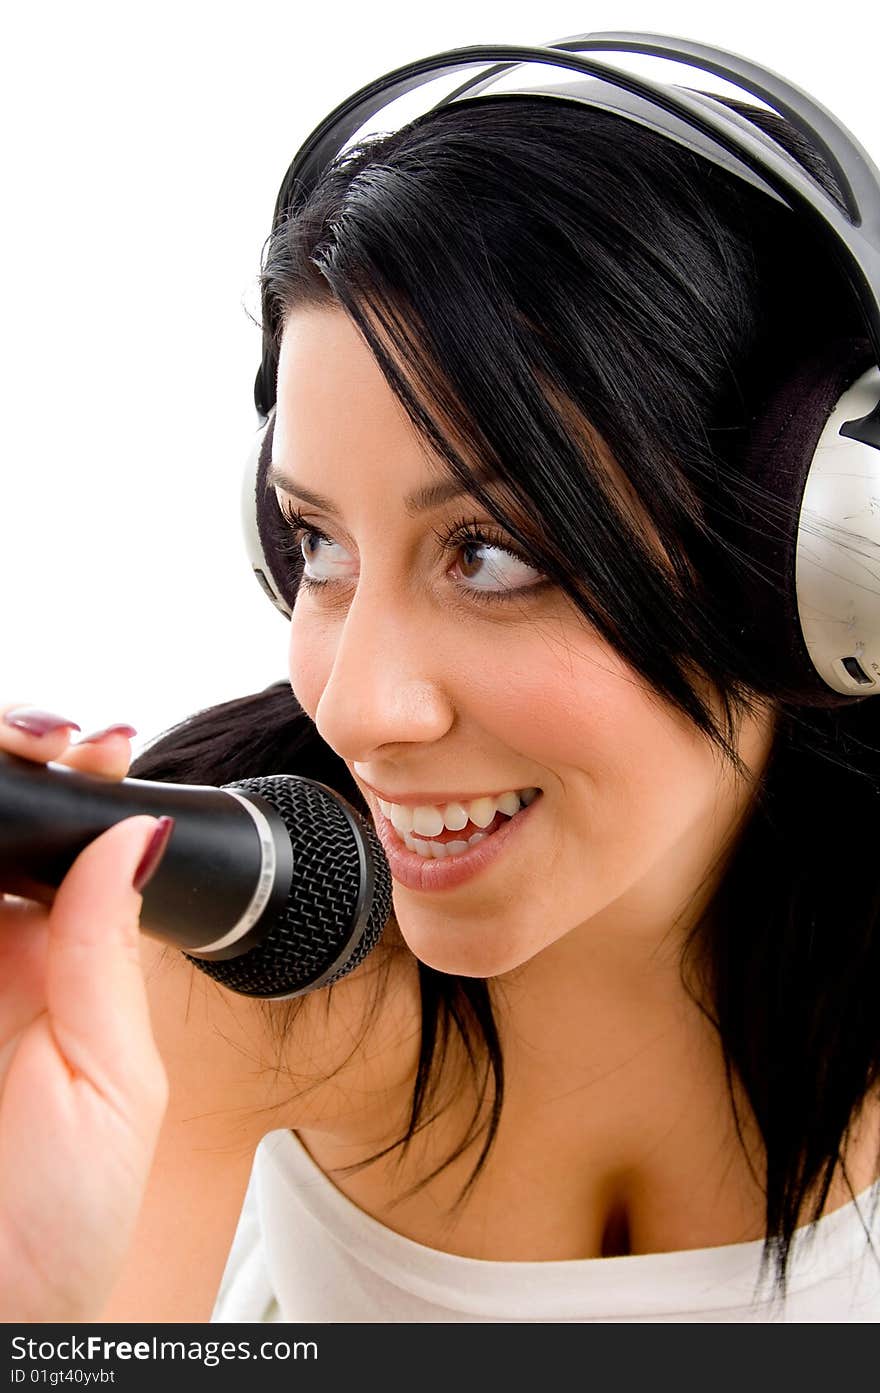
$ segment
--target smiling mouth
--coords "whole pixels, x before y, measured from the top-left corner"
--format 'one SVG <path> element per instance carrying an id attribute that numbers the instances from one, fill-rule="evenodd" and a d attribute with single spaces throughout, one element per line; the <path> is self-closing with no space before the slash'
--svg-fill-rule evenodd
<path id="1" fill-rule="evenodd" d="M 499 809 L 491 822 L 486 827 L 480 827 L 469 820 L 464 829 L 453 831 L 445 828 L 435 836 L 424 836 L 414 832 L 400 833 L 389 819 L 385 820 L 395 840 L 424 859 L 448 859 L 465 853 L 495 833 L 500 827 L 516 818 L 525 809 L 525 805 L 509 816 Z"/>

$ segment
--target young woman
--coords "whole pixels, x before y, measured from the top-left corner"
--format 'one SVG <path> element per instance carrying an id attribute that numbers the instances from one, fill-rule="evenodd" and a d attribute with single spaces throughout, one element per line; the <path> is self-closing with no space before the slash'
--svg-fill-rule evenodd
<path id="1" fill-rule="evenodd" d="M 394 912 L 377 949 L 337 985 L 288 1002 L 257 1002 L 226 991 L 173 950 L 138 937 L 134 874 L 153 820 L 129 819 L 89 845 L 50 905 L 7 897 L 2 906 L 4 1088 L 0 1110 L 0 1230 L 6 1319 L 215 1320 L 878 1320 L 880 1157 L 877 838 L 880 723 L 870 700 L 838 707 L 784 664 L 783 578 L 753 562 L 756 533 L 784 526 L 771 461 L 790 447 L 791 393 L 839 392 L 872 364 L 852 299 L 826 249 L 791 211 L 696 155 L 609 112 L 528 96 L 438 110 L 337 160 L 298 215 L 273 231 L 262 268 L 264 323 L 278 345 L 277 405 L 263 448 L 275 489 L 270 537 L 292 611 L 288 677 L 266 690 L 200 713 L 163 735 L 130 767 L 125 731 L 70 745 L 70 722 L 45 733 L 0 722 L 1 748 L 104 775 L 216 784 L 261 773 L 300 773 L 334 786 L 376 824 L 394 872 Z M 779 117 L 756 111 L 754 118 L 834 189 L 833 176 Z"/>

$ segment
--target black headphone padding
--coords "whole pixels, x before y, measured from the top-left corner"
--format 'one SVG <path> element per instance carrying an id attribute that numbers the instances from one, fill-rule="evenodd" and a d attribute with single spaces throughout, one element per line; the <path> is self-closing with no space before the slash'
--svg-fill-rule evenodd
<path id="1" fill-rule="evenodd" d="M 750 637 L 779 681 L 789 686 L 805 707 L 836 708 L 864 701 L 864 696 L 849 696 L 831 691 L 816 672 L 805 643 L 798 614 L 796 583 L 796 549 L 801 503 L 817 443 L 839 398 L 875 361 L 868 338 L 843 338 L 807 354 L 773 384 L 749 430 L 743 458 L 744 478 L 775 496 L 781 507 L 767 520 L 759 500 L 750 499 L 740 507 L 730 529 L 730 539 L 752 559 L 758 572 L 744 565 L 745 614 L 751 615 L 754 626 Z"/>

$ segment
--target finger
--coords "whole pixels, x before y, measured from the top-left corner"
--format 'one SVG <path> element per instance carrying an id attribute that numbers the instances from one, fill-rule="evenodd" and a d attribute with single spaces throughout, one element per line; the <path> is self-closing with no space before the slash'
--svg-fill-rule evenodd
<path id="1" fill-rule="evenodd" d="M 153 1037 L 141 962 L 139 917 L 143 898 L 133 887 L 133 878 L 157 827 L 157 819 L 139 814 L 116 824 L 90 843 L 78 856 L 59 887 L 50 917 L 46 988 L 49 1017 L 57 1044 L 73 1072 L 82 1075 L 123 1114 L 129 1115 L 133 1094 L 154 1092 L 166 1077 Z"/>
<path id="2" fill-rule="evenodd" d="M 68 746 L 57 762 L 82 772 L 119 781 L 126 776 L 131 763 L 131 736 L 138 734 L 133 726 L 125 724 L 119 724 L 81 738 Z"/>
<path id="3" fill-rule="evenodd" d="M 28 703 L 19 701 L 5 703 L 0 709 L 0 750 L 39 762 L 57 760 L 67 747 L 71 732 L 82 728 L 74 720 Z"/>

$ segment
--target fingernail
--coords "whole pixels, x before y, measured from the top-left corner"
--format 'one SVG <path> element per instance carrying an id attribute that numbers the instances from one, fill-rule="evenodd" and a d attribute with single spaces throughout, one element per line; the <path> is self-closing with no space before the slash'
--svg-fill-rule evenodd
<path id="1" fill-rule="evenodd" d="M 137 733 L 136 729 L 129 725 L 122 723 L 118 723 L 83 737 L 76 742 L 77 746 L 88 743 L 96 743 L 108 736 L 114 734 L 122 734 L 129 738 L 134 737 Z"/>
<path id="2" fill-rule="evenodd" d="M 151 878 L 159 866 L 172 832 L 175 822 L 174 817 L 162 816 L 157 819 L 157 825 L 146 847 L 133 879 L 133 888 L 139 893 Z"/>
<path id="3" fill-rule="evenodd" d="M 5 713 L 4 720 L 6 724 L 37 736 L 42 736 L 64 728 L 80 731 L 81 727 L 73 721 L 35 707 L 19 707 Z"/>

